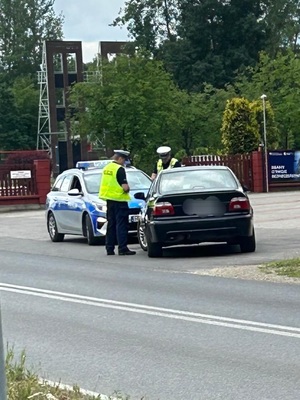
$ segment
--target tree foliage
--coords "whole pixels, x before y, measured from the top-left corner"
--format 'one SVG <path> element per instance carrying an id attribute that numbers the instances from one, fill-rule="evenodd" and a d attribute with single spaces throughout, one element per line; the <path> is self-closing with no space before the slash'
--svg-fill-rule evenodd
<path id="1" fill-rule="evenodd" d="M 118 57 L 115 62 L 107 63 L 103 69 L 103 81 L 91 84 L 85 83 L 75 85 L 72 94 L 73 105 L 77 105 L 76 121 L 73 125 L 74 132 L 82 134 L 88 133 L 91 138 L 102 138 L 105 131 L 105 147 L 112 148 L 122 146 L 130 150 L 134 158 L 135 163 L 148 171 L 152 167 L 156 157 L 156 148 L 161 145 L 170 145 L 174 154 L 182 155 L 189 155 L 194 154 L 195 150 L 202 148 L 212 152 L 219 150 L 221 146 L 220 130 L 222 121 L 221 116 L 225 106 L 226 100 L 231 95 L 231 91 L 217 90 L 208 85 L 204 93 L 190 93 L 178 89 L 159 61 L 138 55 L 133 57 Z M 212 94 L 217 94 L 213 101 Z"/>
<path id="2" fill-rule="evenodd" d="M 266 2 L 265 8 L 266 12 L 265 18 L 265 22 L 267 37 L 267 41 L 265 50 L 270 57 L 275 57 L 280 50 L 289 49 L 297 53 L 299 49 L 299 44 L 298 44 L 300 29 L 299 30 L 300 22 L 300 0 L 270 0 Z"/>
<path id="3" fill-rule="evenodd" d="M 6 82 L 2 82 L 0 93 L 0 148 L 3 150 L 25 150 L 35 148 L 36 144 L 38 109 L 38 91 L 34 86 L 30 78 L 20 78 L 15 80 L 12 87 L 9 87 Z"/>
<path id="4" fill-rule="evenodd" d="M 131 57 L 121 56 L 114 61 L 103 66 L 103 81 L 91 84 L 85 83 L 75 85 L 72 96 L 73 100 L 78 107 L 82 103 L 87 111 L 78 111 L 75 118 L 79 121 L 76 127 L 81 133 L 86 132 L 92 137 L 102 137 L 106 131 L 105 142 L 107 148 L 121 147 L 129 149 L 136 161 L 148 169 L 147 160 L 153 154 L 155 158 L 155 147 L 168 143 L 178 146 L 176 140 L 179 127 L 177 123 L 178 106 L 176 102 L 176 88 L 169 75 L 165 72 L 160 63 L 143 57 Z"/>
<path id="5" fill-rule="evenodd" d="M 42 46 L 44 40 L 62 39 L 62 16 L 56 16 L 53 8 L 54 0 L 0 0 L 0 82 L 1 87 L 0 100 L 1 105 L 0 114 L 0 149 L 8 150 L 23 149 L 33 149 L 36 145 L 36 141 L 38 117 L 38 103 L 39 99 L 36 76 L 42 60 Z"/>
<path id="6" fill-rule="evenodd" d="M 229 154 L 238 154 L 247 153 L 257 149 L 260 143 L 259 128 L 253 112 L 251 110 L 250 102 L 244 98 L 234 98 L 227 101 L 226 107 L 224 112 L 222 128 L 222 139 L 225 151 Z"/>
<path id="7" fill-rule="evenodd" d="M 258 53 L 263 50 L 273 58 L 280 49 L 291 49 L 295 52 L 298 51 L 300 0 L 244 0 L 242 8 L 239 0 L 222 1 L 218 0 L 204 0 L 200 1 L 188 0 L 128 0 L 119 17 L 114 21 L 115 25 L 127 25 L 136 46 L 151 51 L 154 57 L 161 59 L 166 67 L 173 75 L 177 84 L 184 89 L 197 91 L 202 90 L 204 84 L 209 83 L 218 88 L 222 88 L 228 83 L 233 83 L 238 71 L 243 71 L 245 67 L 254 67 L 258 60 Z"/>
<path id="8" fill-rule="evenodd" d="M 0 71 L 8 72 L 10 79 L 17 77 L 17 76 L 30 74 L 34 76 L 39 69 L 41 61 L 42 46 L 44 39 L 53 40 L 62 38 L 62 24 L 63 20 L 61 16 L 56 16 L 53 8 L 54 0 L 13 0 L 0 0 Z"/>
<path id="9" fill-rule="evenodd" d="M 177 0 L 130 0 L 125 2 L 125 7 L 123 15 L 119 15 L 113 22 L 113 26 L 121 26 L 126 24 L 129 32 L 131 36 L 139 47 L 151 52 L 155 53 L 160 44 L 166 40 L 174 41 L 177 35 L 177 25 L 179 9 L 178 7 L 179 1 Z"/>
<path id="10" fill-rule="evenodd" d="M 243 2 L 243 7 L 236 1 L 204 0 L 198 3 L 193 0 L 171 1 L 130 0 L 126 2 L 123 14 L 117 19 L 118 23 L 129 24 L 129 30 L 135 40 L 137 45 L 145 48 L 164 61 L 166 66 L 173 74 L 180 87 L 188 89 L 198 90 L 205 81 L 219 87 L 233 80 L 236 70 L 244 65 L 254 65 L 257 60 L 258 52 L 264 47 L 265 37 L 264 23 L 262 19 L 263 11 L 258 0 L 248 0 Z"/>
<path id="11" fill-rule="evenodd" d="M 300 148 L 300 136 L 298 118 L 300 87 L 300 59 L 291 51 L 283 53 L 279 52 L 274 59 L 264 53 L 261 53 L 259 62 L 256 67 L 251 69 L 237 81 L 236 86 L 241 96 L 245 96 L 252 101 L 259 99 L 264 92 L 272 107 L 278 130 L 278 146 L 285 149 Z M 269 123 L 267 118 L 267 124 Z"/>

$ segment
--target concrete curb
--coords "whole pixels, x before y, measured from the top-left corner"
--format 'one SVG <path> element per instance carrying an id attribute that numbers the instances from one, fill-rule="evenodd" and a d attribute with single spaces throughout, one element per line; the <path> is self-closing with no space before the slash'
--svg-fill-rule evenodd
<path id="1" fill-rule="evenodd" d="M 0 204 L 0 214 L 2 213 L 6 213 L 18 211 L 22 211 L 39 210 L 43 210 L 45 209 L 45 205 L 43 204 L 22 204 L 18 205 L 13 205 L 1 206 Z"/>

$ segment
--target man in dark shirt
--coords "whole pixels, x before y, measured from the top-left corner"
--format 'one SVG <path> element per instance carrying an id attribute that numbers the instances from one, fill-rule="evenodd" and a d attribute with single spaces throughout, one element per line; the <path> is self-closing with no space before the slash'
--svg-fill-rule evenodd
<path id="1" fill-rule="evenodd" d="M 151 177 L 152 180 L 154 180 L 160 171 L 163 170 L 171 168 L 181 167 L 181 163 L 175 158 L 172 158 L 171 153 L 171 148 L 168 146 L 162 146 L 157 149 L 158 156 L 159 154 L 159 159 L 155 165 Z"/>

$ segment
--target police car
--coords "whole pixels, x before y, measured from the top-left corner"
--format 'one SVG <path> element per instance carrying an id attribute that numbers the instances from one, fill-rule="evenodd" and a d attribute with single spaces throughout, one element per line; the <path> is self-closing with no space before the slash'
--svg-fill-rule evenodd
<path id="1" fill-rule="evenodd" d="M 106 202 L 98 198 L 98 196 L 103 167 L 94 166 L 93 162 L 84 162 L 84 165 L 78 163 L 78 168 L 68 169 L 58 176 L 51 190 L 47 195 L 46 202 L 46 219 L 48 232 L 50 237 L 53 242 L 60 242 L 64 240 L 65 235 L 78 235 L 86 237 L 89 245 L 93 245 L 103 241 L 106 231 Z M 136 234 L 138 217 L 141 208 L 144 204 L 143 200 L 134 199 L 134 194 L 141 191 L 147 193 L 152 182 L 149 176 L 141 170 L 128 166 L 126 170 L 127 179 L 130 187 L 129 215 L 128 219 L 129 229 L 129 233 Z"/>

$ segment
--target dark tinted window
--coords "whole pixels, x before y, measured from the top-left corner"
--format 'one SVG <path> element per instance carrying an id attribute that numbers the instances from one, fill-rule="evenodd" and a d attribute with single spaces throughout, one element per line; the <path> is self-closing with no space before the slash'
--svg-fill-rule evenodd
<path id="1" fill-rule="evenodd" d="M 75 189 L 75 188 L 79 190 L 80 193 L 82 190 L 81 183 L 79 177 L 75 175 L 73 178 L 72 183 L 70 187 L 70 189 Z"/>
<path id="2" fill-rule="evenodd" d="M 168 173 L 162 174 L 159 186 L 159 191 L 164 194 L 165 193 L 207 190 L 217 190 L 236 189 L 238 186 L 233 174 L 227 169 L 210 169 L 188 170 L 183 168 L 173 173 Z"/>

